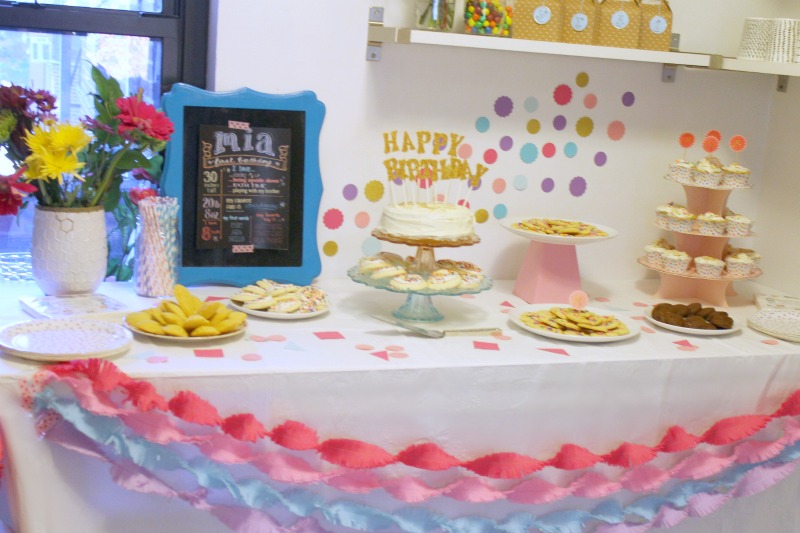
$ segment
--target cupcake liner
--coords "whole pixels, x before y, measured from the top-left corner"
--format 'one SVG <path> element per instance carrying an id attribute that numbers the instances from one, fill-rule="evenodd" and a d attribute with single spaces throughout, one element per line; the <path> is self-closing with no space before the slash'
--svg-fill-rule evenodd
<path id="1" fill-rule="evenodd" d="M 666 272 L 679 274 L 681 273 L 685 273 L 688 269 L 691 259 L 682 259 L 668 258 L 664 257 L 663 260 L 663 267 Z"/>
<path id="2" fill-rule="evenodd" d="M 723 176 L 722 184 L 727 187 L 738 188 L 744 188 L 749 186 L 749 174 L 733 173 L 725 173 Z"/>
<path id="3" fill-rule="evenodd" d="M 727 234 L 730 236 L 748 236 L 751 231 L 751 223 L 744 223 L 740 222 L 728 221 L 727 226 Z"/>
<path id="4" fill-rule="evenodd" d="M 683 166 L 671 165 L 668 177 L 673 180 L 682 183 L 693 183 L 693 172 L 692 168 Z"/>
<path id="5" fill-rule="evenodd" d="M 668 230 L 675 231 L 685 233 L 691 232 L 693 228 L 694 224 L 694 220 L 677 219 L 670 217 L 668 223 Z"/>
<path id="6" fill-rule="evenodd" d="M 726 260 L 726 264 L 728 272 L 731 276 L 742 277 L 748 276 L 752 273 L 753 263 L 743 263 L 736 261 Z"/>
<path id="7" fill-rule="evenodd" d="M 646 251 L 646 260 L 648 264 L 654 267 L 659 268 L 663 268 L 664 264 L 663 256 L 661 252 L 651 251 Z"/>
<path id="8" fill-rule="evenodd" d="M 698 232 L 703 235 L 716 236 L 721 236 L 725 234 L 727 223 L 723 222 L 704 221 L 700 220 L 698 222 Z"/>
<path id="9" fill-rule="evenodd" d="M 695 263 L 697 275 L 704 277 L 711 277 L 716 278 L 721 277 L 724 265 L 713 265 L 699 264 Z"/>
<path id="10" fill-rule="evenodd" d="M 670 220 L 669 216 L 663 213 L 657 212 L 656 215 L 656 222 L 655 220 L 656 225 L 662 228 L 667 229 L 669 228 L 669 220 Z"/>
<path id="11" fill-rule="evenodd" d="M 722 178 L 722 173 L 713 173 L 701 172 L 695 171 L 693 178 L 693 184 L 705 187 L 716 187 L 720 185 Z"/>

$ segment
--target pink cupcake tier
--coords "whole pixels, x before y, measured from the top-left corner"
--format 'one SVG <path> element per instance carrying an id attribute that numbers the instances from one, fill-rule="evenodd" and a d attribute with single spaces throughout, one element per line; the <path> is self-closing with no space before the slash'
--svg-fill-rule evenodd
<path id="1" fill-rule="evenodd" d="M 728 281 L 750 279 L 756 278 L 762 275 L 761 269 L 757 267 L 747 276 L 732 275 L 725 271 L 720 277 L 706 277 L 698 275 L 693 265 L 687 271 L 680 273 L 669 272 L 663 268 L 659 268 L 647 262 L 647 258 L 643 256 L 638 259 L 639 264 L 649 269 L 665 274 L 694 279 L 698 279 L 710 281 Z"/>
<path id="2" fill-rule="evenodd" d="M 686 232 L 686 231 L 669 230 L 669 229 L 654 222 L 654 225 L 660 229 L 663 229 L 671 231 L 688 235 L 693 235 L 712 238 L 723 238 L 727 239 L 732 238 L 739 238 L 752 237 L 756 235 L 754 232 L 746 233 L 748 234 L 738 235 L 723 234 L 721 235 L 711 235 L 703 234 L 699 232 L 694 230 Z"/>
<path id="3" fill-rule="evenodd" d="M 724 185 L 710 186 L 706 186 L 700 185 L 696 183 L 687 183 L 679 182 L 667 175 L 663 178 L 679 183 L 685 187 L 690 187 L 703 189 L 720 190 L 732 190 L 749 189 L 753 186 L 749 184 L 745 186 L 728 186 Z"/>

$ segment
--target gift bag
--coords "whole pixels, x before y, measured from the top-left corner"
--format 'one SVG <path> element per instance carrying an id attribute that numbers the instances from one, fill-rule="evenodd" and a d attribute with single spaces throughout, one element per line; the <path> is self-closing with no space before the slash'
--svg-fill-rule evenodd
<path id="1" fill-rule="evenodd" d="M 640 49 L 660 51 L 669 51 L 671 47 L 672 21 L 672 12 L 667 0 L 640 0 L 641 20 L 640 28 L 639 45 Z"/>
<path id="2" fill-rule="evenodd" d="M 597 0 L 563 0 L 563 6 L 562 27 L 561 38 L 562 42 L 577 44 L 593 44 L 595 29 L 597 13 Z"/>
<path id="3" fill-rule="evenodd" d="M 639 0 L 602 0 L 598 8 L 594 45 L 624 48 L 638 48 L 640 31 L 641 15 Z"/>
<path id="4" fill-rule="evenodd" d="M 559 42 L 561 38 L 563 19 L 563 0 L 516 0 L 514 5 L 515 17 L 515 26 L 513 37 L 517 38 L 540 41 Z"/>

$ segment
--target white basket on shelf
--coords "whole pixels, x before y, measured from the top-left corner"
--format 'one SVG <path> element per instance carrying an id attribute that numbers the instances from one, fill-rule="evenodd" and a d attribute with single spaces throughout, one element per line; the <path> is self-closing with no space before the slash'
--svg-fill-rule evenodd
<path id="1" fill-rule="evenodd" d="M 795 61 L 797 46 L 800 42 L 800 20 L 779 18 L 774 20 L 773 37 L 770 43 L 767 60 L 774 62 L 790 63 Z"/>
<path id="2" fill-rule="evenodd" d="M 742 59 L 767 61 L 770 47 L 774 34 L 775 20 L 770 18 L 747 17 L 745 21 L 744 27 L 737 56 L 738 59 Z"/>

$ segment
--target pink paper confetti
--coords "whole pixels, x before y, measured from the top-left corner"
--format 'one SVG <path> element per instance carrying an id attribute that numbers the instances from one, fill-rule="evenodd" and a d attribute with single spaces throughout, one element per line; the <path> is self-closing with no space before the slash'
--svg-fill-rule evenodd
<path id="1" fill-rule="evenodd" d="M 399 352 L 404 351 L 404 347 L 397 345 L 390 345 L 385 347 L 385 350 Z"/>
<path id="2" fill-rule="evenodd" d="M 682 351 L 691 352 L 695 351 L 700 348 L 699 347 L 691 345 L 689 346 L 679 346 L 678 349 Z"/>
<path id="3" fill-rule="evenodd" d="M 387 355 L 392 358 L 407 358 L 408 354 L 404 352 L 392 352 Z"/>
<path id="4" fill-rule="evenodd" d="M 500 304 L 500 305 L 504 307 L 508 307 L 511 308 L 515 307 L 513 304 L 507 301 L 505 301 Z"/>
<path id="5" fill-rule="evenodd" d="M 332 331 L 334 332 L 315 332 L 314 335 L 322 340 L 331 340 L 344 339 L 345 337 L 339 332 Z"/>
<path id="6" fill-rule="evenodd" d="M 169 359 L 165 356 L 150 356 L 145 360 L 149 363 L 153 364 L 157 364 L 166 363 Z"/>
<path id="7" fill-rule="evenodd" d="M 474 299 L 476 295 L 467 293 L 468 294 L 464 294 L 460 295 L 461 298 L 468 299 Z"/>
<path id="8" fill-rule="evenodd" d="M 539 348 L 539 350 L 565 356 L 570 356 L 568 352 L 563 349 L 557 348 Z"/>
<path id="9" fill-rule="evenodd" d="M 271 340 L 267 337 L 255 335 L 253 335 L 249 337 L 250 340 L 256 342 L 265 342 L 269 340 Z"/>
<path id="10" fill-rule="evenodd" d="M 679 346 L 688 347 L 693 347 L 693 346 L 689 340 L 687 340 L 683 339 L 685 340 L 674 341 L 673 343 Z"/>
<path id="11" fill-rule="evenodd" d="M 256 353 L 249 353 L 242 356 L 242 360 L 247 361 L 258 361 L 262 360 L 262 356 Z"/>
<path id="12" fill-rule="evenodd" d="M 766 340 L 762 340 L 761 342 L 767 345 L 778 345 L 779 343 L 779 341 L 772 339 L 764 339 Z"/>
<path id="13" fill-rule="evenodd" d="M 504 341 L 511 340 L 511 337 L 500 333 L 495 333 L 491 335 L 493 336 L 493 338 L 497 340 L 502 340 Z"/>
<path id="14" fill-rule="evenodd" d="M 631 318 L 634 320 L 641 321 L 645 320 L 645 317 L 643 316 L 632 316 Z"/>
<path id="15" fill-rule="evenodd" d="M 599 297 L 594 300 L 598 302 L 605 303 L 610 302 L 610 299 L 605 297 Z"/>
<path id="16" fill-rule="evenodd" d="M 375 352 L 371 352 L 371 355 L 384 360 L 387 361 L 389 360 L 389 356 L 387 351 L 377 351 Z"/>
<path id="17" fill-rule="evenodd" d="M 210 296 L 205 299 L 206 302 L 211 302 L 216 301 L 225 300 L 229 299 L 227 297 L 215 296 Z"/>
<path id="18" fill-rule="evenodd" d="M 222 349 L 197 349 L 193 351 L 195 356 L 201 358 L 224 358 L 224 353 Z"/>
<path id="19" fill-rule="evenodd" d="M 359 344 L 355 346 L 356 349 L 365 351 L 369 351 L 374 349 L 375 348 L 371 345 L 367 344 Z"/>
<path id="20" fill-rule="evenodd" d="M 274 335 L 267 336 L 267 340 L 270 341 L 277 342 L 281 342 L 286 341 L 286 337 L 282 335 L 276 335 L 278 334 Z"/>
<path id="21" fill-rule="evenodd" d="M 641 329 L 641 331 L 649 334 L 654 334 L 655 332 L 653 329 L 646 326 L 642 326 Z"/>
<path id="22" fill-rule="evenodd" d="M 482 350 L 490 350 L 499 351 L 499 345 L 495 343 L 490 342 L 478 341 L 473 341 L 473 345 L 475 349 Z"/>
<path id="23" fill-rule="evenodd" d="M 648 307 L 651 305 L 646 303 L 640 302 L 634 302 L 633 305 L 637 307 Z"/>

